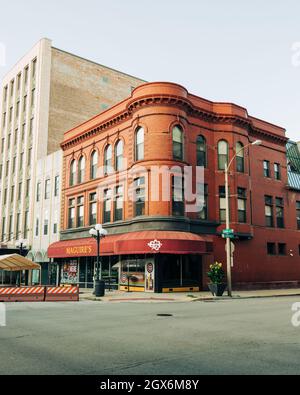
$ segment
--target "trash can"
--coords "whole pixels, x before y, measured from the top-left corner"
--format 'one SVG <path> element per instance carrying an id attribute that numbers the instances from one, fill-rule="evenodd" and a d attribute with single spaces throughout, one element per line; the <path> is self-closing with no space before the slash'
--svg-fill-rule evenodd
<path id="1" fill-rule="evenodd" d="M 95 296 L 97 297 L 101 297 L 105 296 L 105 281 L 101 280 L 95 282 Z"/>

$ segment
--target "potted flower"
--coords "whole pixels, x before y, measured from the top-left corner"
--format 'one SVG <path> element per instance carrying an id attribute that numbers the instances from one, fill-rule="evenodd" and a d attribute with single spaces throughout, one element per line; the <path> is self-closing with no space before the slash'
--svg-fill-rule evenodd
<path id="1" fill-rule="evenodd" d="M 227 283 L 224 283 L 225 277 L 225 273 L 222 267 L 221 263 L 216 262 L 210 266 L 210 270 L 207 274 L 209 279 L 210 279 L 211 283 L 207 284 L 213 296 L 217 296 L 219 297 L 223 296 L 224 293 L 227 287 Z"/>

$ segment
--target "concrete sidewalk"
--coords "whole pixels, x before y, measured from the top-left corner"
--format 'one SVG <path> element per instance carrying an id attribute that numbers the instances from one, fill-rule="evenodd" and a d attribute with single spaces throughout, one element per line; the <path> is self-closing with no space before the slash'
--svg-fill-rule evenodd
<path id="1" fill-rule="evenodd" d="M 120 303 L 124 302 L 131 303 L 135 302 L 148 303 L 164 303 L 168 302 L 172 303 L 177 302 L 191 302 L 200 301 L 223 300 L 230 300 L 225 293 L 222 298 L 216 298 L 212 296 L 210 292 L 173 293 L 165 294 L 145 293 L 113 291 L 109 292 L 107 290 L 105 297 L 97 298 L 92 294 L 93 290 L 81 290 L 80 295 L 80 301 L 86 300 L 109 303 Z M 239 291 L 233 292 L 233 299 L 271 298 L 279 297 L 298 296 L 300 297 L 300 289 L 286 289 L 284 290 L 270 290 L 248 291 Z"/>

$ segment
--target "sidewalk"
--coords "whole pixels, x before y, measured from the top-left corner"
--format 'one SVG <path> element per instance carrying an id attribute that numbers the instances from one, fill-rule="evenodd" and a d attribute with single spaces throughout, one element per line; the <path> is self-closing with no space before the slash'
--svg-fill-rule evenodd
<path id="1" fill-rule="evenodd" d="M 131 303 L 135 302 L 148 303 L 194 302 L 199 301 L 224 300 L 231 300 L 226 294 L 221 298 L 216 298 L 212 296 L 210 292 L 173 293 L 165 294 L 144 293 L 113 291 L 110 292 L 106 291 L 105 297 L 97 298 L 92 294 L 93 290 L 81 290 L 80 295 L 80 300 L 82 301 L 86 300 L 98 302 L 113 303 L 120 303 L 124 302 Z M 233 299 L 273 298 L 278 297 L 299 296 L 300 300 L 300 289 L 287 289 L 285 290 L 270 290 L 248 291 L 239 291 L 233 292 Z"/>

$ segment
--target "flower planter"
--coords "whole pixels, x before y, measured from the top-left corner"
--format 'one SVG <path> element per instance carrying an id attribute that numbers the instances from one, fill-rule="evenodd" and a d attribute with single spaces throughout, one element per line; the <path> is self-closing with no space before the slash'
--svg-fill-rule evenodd
<path id="1" fill-rule="evenodd" d="M 208 286 L 213 296 L 222 297 L 227 288 L 227 284 L 221 283 L 223 284 L 208 284 Z"/>

